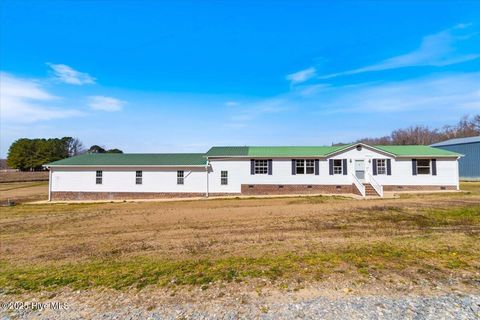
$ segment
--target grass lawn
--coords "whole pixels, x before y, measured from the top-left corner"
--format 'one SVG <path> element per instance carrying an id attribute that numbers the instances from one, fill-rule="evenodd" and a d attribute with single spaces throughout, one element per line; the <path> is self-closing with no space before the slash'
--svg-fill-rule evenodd
<path id="1" fill-rule="evenodd" d="M 8 292 L 33 291 L 66 287 L 81 289 L 104 287 L 117 289 L 140 288 L 151 285 L 163 287 L 192 286 L 207 286 L 211 283 L 246 282 L 266 279 L 277 286 L 327 281 L 333 277 L 346 278 L 359 282 L 378 281 L 398 281 L 418 283 L 456 279 L 468 285 L 478 286 L 480 267 L 480 183 L 462 183 L 465 193 L 406 194 L 397 199 L 356 200 L 338 197 L 318 197 L 165 202 L 21 205 L 1 208 L 0 221 L 0 288 Z"/>

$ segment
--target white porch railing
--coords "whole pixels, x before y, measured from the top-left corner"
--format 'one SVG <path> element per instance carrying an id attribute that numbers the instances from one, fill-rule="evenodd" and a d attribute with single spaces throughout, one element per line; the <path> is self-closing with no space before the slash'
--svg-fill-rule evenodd
<path id="1" fill-rule="evenodd" d="M 364 198 L 366 194 L 365 187 L 356 176 L 357 175 L 353 174 L 352 173 L 353 181 L 358 190 L 361 194 Z"/>
<path id="2" fill-rule="evenodd" d="M 372 186 L 379 195 L 381 197 L 385 196 L 384 195 L 383 186 L 375 180 L 373 176 L 369 173 L 367 173 L 368 177 L 368 180 Z"/>

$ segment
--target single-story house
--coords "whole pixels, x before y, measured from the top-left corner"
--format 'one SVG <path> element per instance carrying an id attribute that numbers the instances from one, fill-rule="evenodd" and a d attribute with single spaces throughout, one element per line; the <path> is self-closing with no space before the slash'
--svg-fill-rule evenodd
<path id="1" fill-rule="evenodd" d="M 297 146 L 285 147 L 269 146 L 265 147 L 245 146 L 212 147 L 207 153 L 146 154 L 85 154 L 50 163 L 45 166 L 50 170 L 49 199 L 54 200 L 141 199 L 149 198 L 242 195 L 349 193 L 361 195 L 383 196 L 384 191 L 459 190 L 458 153 L 427 146 L 383 146 L 358 143 L 344 146 Z"/>
<path id="2" fill-rule="evenodd" d="M 459 160 L 459 171 L 461 180 L 480 180 L 480 136 L 475 136 L 473 137 L 459 138 L 447 140 L 442 142 L 437 143 L 430 145 L 433 147 L 439 148 L 450 151 L 460 153 L 464 155 Z"/>

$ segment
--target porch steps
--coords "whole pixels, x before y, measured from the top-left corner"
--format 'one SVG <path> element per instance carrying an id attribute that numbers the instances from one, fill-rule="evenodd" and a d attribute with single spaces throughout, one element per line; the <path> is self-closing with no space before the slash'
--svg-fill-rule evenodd
<path id="1" fill-rule="evenodd" d="M 364 183 L 366 196 L 374 196 L 378 197 L 380 196 L 376 191 L 371 184 L 367 183 Z"/>

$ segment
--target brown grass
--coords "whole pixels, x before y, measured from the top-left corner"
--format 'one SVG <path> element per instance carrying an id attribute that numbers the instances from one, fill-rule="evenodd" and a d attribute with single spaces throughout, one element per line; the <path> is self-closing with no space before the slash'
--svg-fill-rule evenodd
<path id="1" fill-rule="evenodd" d="M 243 279 L 261 277 L 310 279 L 317 282 L 330 272 L 340 272 L 347 277 L 382 276 L 393 272 L 404 279 L 447 278 L 457 274 L 472 282 L 480 270 L 480 183 L 470 183 L 462 185 L 470 191 L 462 193 L 404 195 L 399 199 L 360 200 L 324 197 L 163 202 L 133 202 L 119 203 L 22 205 L 0 209 L 0 263 L 5 271 L 0 271 L 0 285 L 27 289 L 53 285 L 75 285 L 82 287 L 97 285 L 119 288 L 132 285 L 167 284 L 173 279 L 182 284 L 194 284 L 233 278 Z M 22 187 L 5 192 L 24 192 Z M 34 284 L 28 282 L 24 279 L 35 279 Z"/>
<path id="2" fill-rule="evenodd" d="M 33 201 L 44 200 L 48 199 L 48 182 L 17 182 L 13 183 L 0 183 L 0 203 L 4 203 L 8 200 L 13 201 L 16 203 L 20 203 Z"/>

